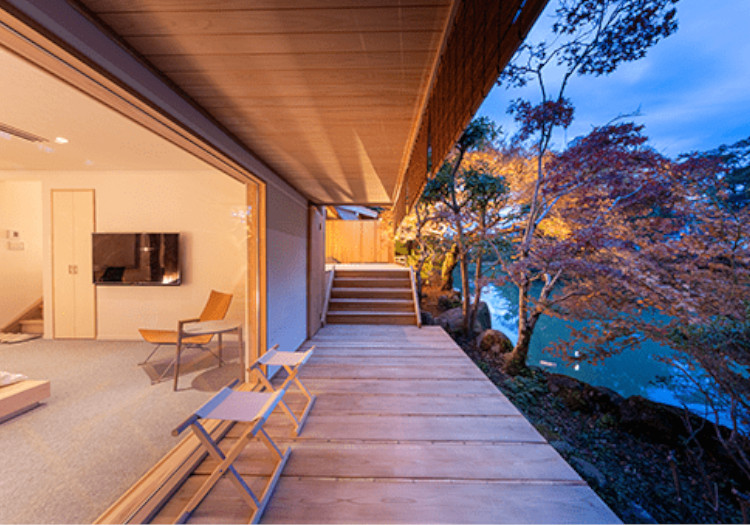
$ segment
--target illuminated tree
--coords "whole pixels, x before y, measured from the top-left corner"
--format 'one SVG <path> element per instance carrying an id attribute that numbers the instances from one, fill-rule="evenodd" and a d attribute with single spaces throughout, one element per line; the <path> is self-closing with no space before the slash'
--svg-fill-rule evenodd
<path id="1" fill-rule="evenodd" d="M 518 342 L 507 361 L 506 371 L 515 373 L 524 368 L 530 341 L 539 316 L 547 310 L 551 293 L 563 275 L 564 268 L 556 263 L 540 267 L 535 265 L 539 248 L 549 245 L 550 237 L 542 228 L 554 216 L 554 212 L 584 181 L 568 184 L 560 180 L 552 187 L 549 175 L 549 153 L 554 130 L 567 128 L 573 120 L 573 106 L 564 94 L 573 75 L 604 75 L 613 72 L 620 63 L 641 59 L 650 47 L 677 29 L 673 0 L 560 0 L 555 16 L 551 42 L 523 43 L 509 65 L 502 73 L 498 82 L 509 87 L 522 87 L 533 81 L 539 88 L 540 99 L 536 104 L 520 99 L 513 102 L 509 108 L 519 125 L 518 142 L 523 143 L 536 162 L 536 177 L 525 205 L 525 218 L 514 244 L 513 259 L 506 259 L 506 278 L 519 288 Z M 550 92 L 548 76 L 560 79 L 555 93 Z M 615 134 L 622 134 L 625 130 L 614 130 Z M 599 130 L 604 135 L 610 132 Z M 541 286 L 531 286 L 541 282 Z"/>

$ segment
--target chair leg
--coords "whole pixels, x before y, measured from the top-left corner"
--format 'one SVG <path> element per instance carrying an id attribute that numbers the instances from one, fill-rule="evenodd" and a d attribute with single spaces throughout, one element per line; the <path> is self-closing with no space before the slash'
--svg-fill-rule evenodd
<path id="1" fill-rule="evenodd" d="M 202 443 L 207 452 L 219 463 L 182 510 L 177 522 L 186 523 L 192 513 L 210 491 L 219 479 L 227 472 L 231 474 L 230 478 L 238 488 L 243 500 L 256 511 L 260 507 L 261 502 L 242 478 L 232 464 L 246 446 L 245 441 L 251 438 L 252 426 L 247 429 L 237 441 L 230 451 L 225 455 L 199 422 L 195 422 L 191 426 L 196 436 Z"/>
<path id="2" fill-rule="evenodd" d="M 139 366 L 145 365 L 161 346 L 164 346 L 161 344 L 157 344 L 148 356 L 144 361 L 138 363 Z"/>
<path id="3" fill-rule="evenodd" d="M 180 357 L 182 344 L 181 337 L 178 336 L 178 341 L 176 347 L 175 361 L 174 370 L 174 374 L 173 391 L 177 391 L 179 373 Z"/>

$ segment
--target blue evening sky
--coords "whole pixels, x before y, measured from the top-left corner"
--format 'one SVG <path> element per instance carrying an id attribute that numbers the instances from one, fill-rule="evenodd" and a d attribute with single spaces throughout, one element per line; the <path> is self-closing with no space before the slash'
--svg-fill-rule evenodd
<path id="1" fill-rule="evenodd" d="M 576 107 L 575 120 L 567 132 L 556 137 L 555 148 L 560 148 L 565 141 L 589 132 L 593 126 L 605 124 L 617 116 L 634 112 L 640 108 L 641 116 L 632 119 L 645 125 L 644 132 L 658 151 L 670 157 L 689 151 L 710 149 L 725 143 L 732 143 L 750 136 L 750 0 L 681 0 L 677 3 L 678 31 L 652 47 L 645 58 L 635 62 L 623 64 L 611 75 L 601 77 L 577 76 L 572 79 L 566 94 Z M 507 135 L 515 133 L 515 124 L 506 111 L 508 102 L 520 96 L 537 103 L 539 90 L 535 83 L 524 88 L 507 90 L 495 85 L 477 115 L 486 115 L 499 123 Z M 551 0 L 527 40 L 532 43 L 544 38 L 557 2 Z"/>

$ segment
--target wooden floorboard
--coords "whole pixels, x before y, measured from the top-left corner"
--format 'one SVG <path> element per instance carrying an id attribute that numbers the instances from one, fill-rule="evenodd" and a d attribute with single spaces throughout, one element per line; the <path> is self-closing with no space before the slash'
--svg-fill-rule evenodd
<path id="1" fill-rule="evenodd" d="M 301 435 L 295 438 L 290 421 L 277 409 L 266 424 L 267 431 L 282 448 L 291 447 L 292 453 L 262 521 L 268 523 L 618 523 L 617 518 L 575 472 L 451 340 L 440 327 L 425 327 L 328 325 L 302 347 L 316 346 L 316 351 L 299 376 L 318 398 Z M 223 478 L 193 514 L 190 523 L 247 522 L 251 511 L 241 500 L 234 485 Z M 260 488 L 273 468 L 272 458 L 260 443 L 250 443 L 234 465 L 249 485 Z M 206 459 L 153 520 L 159 523 L 174 520 L 182 507 L 216 465 L 215 459 Z M 291 409 L 300 411 L 306 399 L 292 388 L 285 397 Z M 242 433 L 243 425 L 238 424 L 229 431 L 221 446 L 227 451 Z"/>
<path id="2" fill-rule="evenodd" d="M 483 380 L 486 376 L 477 368 L 458 364 L 446 365 L 442 364 L 437 365 L 424 361 L 419 365 L 395 365 L 391 363 L 384 363 L 380 365 L 364 364 L 360 366 L 352 364 L 311 363 L 301 371 L 300 376 L 303 381 L 309 378 L 340 379 L 388 379 L 392 380 L 433 379 L 442 379 L 448 377 L 452 379 L 470 379 Z"/>

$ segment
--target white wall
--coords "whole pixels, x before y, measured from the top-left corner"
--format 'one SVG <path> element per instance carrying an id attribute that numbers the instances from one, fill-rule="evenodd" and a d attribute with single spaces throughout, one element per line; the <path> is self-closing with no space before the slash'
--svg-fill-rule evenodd
<path id="1" fill-rule="evenodd" d="M 40 181 L 22 181 L 8 180 L 0 182 L 0 328 L 10 322 L 40 298 L 43 292 L 42 275 L 42 185 Z M 19 237 L 13 240 L 16 246 L 23 246 L 23 250 L 10 250 L 6 234 L 7 230 L 18 231 Z"/>
<path id="2" fill-rule="evenodd" d="M 268 312 L 267 334 L 269 347 L 279 343 L 281 351 L 294 351 L 306 340 L 307 298 L 307 203 L 298 198 L 297 199 L 269 184 L 267 188 L 267 276 Z"/>
<path id="3" fill-rule="evenodd" d="M 38 220 L 43 229 L 43 264 L 45 305 L 52 305 L 52 290 L 50 236 L 50 190 L 55 189 L 91 188 L 95 190 L 96 232 L 117 232 L 160 231 L 181 233 L 182 286 L 97 286 L 97 339 L 139 340 L 138 328 L 176 328 L 177 319 L 199 316 L 211 289 L 235 294 L 227 318 L 242 321 L 244 316 L 246 262 L 246 231 L 240 220 L 232 216 L 233 211 L 244 209 L 246 197 L 244 185 L 218 172 L 187 171 L 183 172 L 38 172 L 27 175 L 42 179 L 42 218 Z M 52 337 L 51 315 L 45 315 L 45 337 Z"/>

